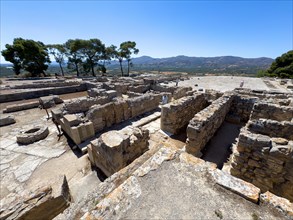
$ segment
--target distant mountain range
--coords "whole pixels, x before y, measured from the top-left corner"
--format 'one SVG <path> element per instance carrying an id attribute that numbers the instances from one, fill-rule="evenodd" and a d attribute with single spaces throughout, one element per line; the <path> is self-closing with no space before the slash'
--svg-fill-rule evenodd
<path id="1" fill-rule="evenodd" d="M 258 70 L 261 70 L 269 68 L 274 59 L 270 58 L 263 57 L 259 58 L 245 58 L 233 56 L 206 57 L 196 57 L 180 56 L 165 58 L 153 58 L 149 56 L 140 56 L 142 57 L 132 58 L 133 67 L 130 69 L 133 71 L 174 71 L 178 72 L 199 73 L 214 73 L 245 74 L 256 74 Z M 117 61 L 112 61 L 107 67 L 108 70 L 115 70 L 120 71 L 119 62 Z M 6 69 L 8 67 L 12 64 L 1 64 L 1 67 Z M 50 67 L 54 67 L 58 64 L 52 60 Z M 126 67 L 126 63 L 123 63 L 124 67 Z"/>
<path id="2" fill-rule="evenodd" d="M 174 70 L 192 72 L 221 72 L 219 73 L 227 72 L 229 73 L 233 72 L 242 73 L 250 73 L 254 74 L 261 69 L 267 69 L 275 59 L 263 57 L 259 58 L 246 58 L 231 56 L 207 57 L 196 57 L 180 56 L 165 58 L 154 58 L 147 56 L 141 56 L 143 57 L 133 58 L 132 60 L 133 66 L 132 70 L 159 70 L 157 71 Z M 111 62 L 110 68 L 118 65 L 118 62 Z"/>

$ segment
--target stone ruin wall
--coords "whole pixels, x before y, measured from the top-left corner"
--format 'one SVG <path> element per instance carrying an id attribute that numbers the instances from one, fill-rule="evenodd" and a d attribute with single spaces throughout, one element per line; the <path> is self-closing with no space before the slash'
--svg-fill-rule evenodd
<path id="1" fill-rule="evenodd" d="M 243 96 L 239 95 L 235 95 L 231 106 L 226 118 L 227 121 L 233 123 L 246 123 L 249 119 L 254 105 L 259 99 L 256 97 Z"/>
<path id="2" fill-rule="evenodd" d="M 87 146 L 89 158 L 92 164 L 102 170 L 104 174 L 108 177 L 125 167 L 148 150 L 148 146 L 149 134 L 148 130 L 138 128 L 129 126 L 121 130 L 117 131 L 116 130 L 107 132 L 102 134 L 99 138 L 92 141 L 90 145 Z"/>
<path id="3" fill-rule="evenodd" d="M 95 132 L 102 130 L 105 127 L 109 127 L 113 125 L 137 116 L 155 109 L 158 107 L 164 94 L 147 94 L 140 96 L 125 100 L 121 99 L 118 99 L 114 102 L 109 103 L 102 105 L 92 106 L 88 112 L 86 116 L 89 120 L 93 122 L 95 130 Z"/>
<path id="4" fill-rule="evenodd" d="M 293 108 L 289 106 L 282 106 L 274 104 L 262 103 L 259 103 L 255 104 L 251 115 L 251 119 L 254 119 L 265 118 L 280 121 L 292 121 L 293 119 Z"/>
<path id="5" fill-rule="evenodd" d="M 221 125 L 225 119 L 226 115 L 228 112 L 232 103 L 234 96 L 233 94 L 226 93 L 206 108 L 196 114 L 190 121 L 187 128 L 186 152 L 187 152 L 196 156 L 201 156 L 201 151 L 207 143 L 213 136 L 214 134 Z"/>
<path id="6" fill-rule="evenodd" d="M 12 89 L 31 89 L 42 88 L 59 87 L 63 87 L 79 85 L 81 83 L 77 81 L 67 81 L 59 82 L 61 81 L 57 81 L 55 82 L 33 82 L 32 84 L 28 84 L 16 85 L 9 87 Z"/>
<path id="7" fill-rule="evenodd" d="M 12 101 L 16 101 L 20 100 L 37 98 L 45 96 L 53 95 L 57 95 L 85 91 L 87 90 L 87 84 L 85 83 L 81 83 L 83 84 L 73 86 L 61 87 L 54 88 L 42 89 L 31 91 L 26 91 L 14 93 L 6 94 L 0 94 L 0 103 L 8 102 Z"/>
<path id="8" fill-rule="evenodd" d="M 108 97 L 104 96 L 100 96 L 102 97 L 94 97 L 96 98 L 90 97 L 84 97 L 73 99 L 64 103 L 63 107 L 63 111 L 64 111 L 69 114 L 79 113 L 86 112 L 90 109 L 91 106 L 96 105 L 103 105 L 111 101 Z"/>
<path id="9" fill-rule="evenodd" d="M 259 103 L 254 106 L 250 121 L 247 123 L 246 127 L 241 130 L 236 146 L 233 147 L 233 151 L 230 171 L 232 175 L 243 179 L 254 184 L 262 190 L 262 192 L 269 191 L 275 194 L 286 198 L 293 202 L 293 122 L 288 120 L 292 120 L 292 108 L 263 103 Z"/>
<path id="10" fill-rule="evenodd" d="M 178 87 L 173 93 L 173 98 L 176 100 L 186 96 L 190 91 L 191 93 L 192 89 L 191 87 Z"/>
<path id="11" fill-rule="evenodd" d="M 189 122 L 194 116 L 196 113 L 200 111 L 207 106 L 207 102 L 203 94 L 195 94 L 197 95 L 185 97 L 177 100 L 173 102 L 162 106 L 161 113 L 161 129 L 165 131 L 172 133 L 170 134 L 175 134 L 179 133 L 182 129 L 185 129 Z"/>

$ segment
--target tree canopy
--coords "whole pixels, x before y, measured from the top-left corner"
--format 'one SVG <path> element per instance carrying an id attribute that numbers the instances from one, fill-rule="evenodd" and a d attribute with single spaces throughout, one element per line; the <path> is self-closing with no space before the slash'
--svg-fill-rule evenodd
<path id="1" fill-rule="evenodd" d="M 45 70 L 47 70 L 50 61 L 47 49 L 45 45 L 41 42 L 32 40 L 28 40 L 20 38 L 15 38 L 12 45 L 6 44 L 6 49 L 2 50 L 2 54 L 5 59 L 13 64 L 13 68 L 17 76 L 22 68 L 23 69 L 29 72 L 34 76 L 39 76 L 43 73 L 45 76 Z"/>
<path id="2" fill-rule="evenodd" d="M 281 56 L 276 58 L 274 62 L 273 62 L 268 70 L 266 75 L 273 77 L 288 78 L 293 78 L 293 50 L 291 50 L 286 53 L 282 54 Z"/>
<path id="3" fill-rule="evenodd" d="M 70 39 L 62 44 L 50 44 L 46 45 L 39 41 L 27 40 L 20 38 L 15 38 L 12 45 L 7 44 L 5 50 L 2 50 L 2 54 L 5 59 L 13 64 L 13 68 L 16 75 L 20 74 L 22 69 L 28 71 L 34 76 L 39 76 L 42 72 L 45 76 L 45 69 L 46 71 L 50 62 L 49 53 L 59 65 L 62 75 L 64 76 L 63 66 L 67 63 L 67 67 L 75 71 L 78 77 L 81 73 L 86 74 L 90 72 L 95 77 L 97 72 L 102 72 L 104 75 L 107 71 L 106 66 L 112 59 L 117 59 L 120 64 L 122 76 L 124 75 L 122 64 L 123 60 L 126 60 L 128 66 L 127 75 L 129 75 L 129 66 L 131 66 L 131 57 L 132 53 L 137 54 L 139 50 L 136 47 L 136 43 L 133 41 L 128 41 L 121 43 L 119 48 L 113 45 L 106 47 L 101 40 L 95 38 L 87 40 L 81 39 Z"/>

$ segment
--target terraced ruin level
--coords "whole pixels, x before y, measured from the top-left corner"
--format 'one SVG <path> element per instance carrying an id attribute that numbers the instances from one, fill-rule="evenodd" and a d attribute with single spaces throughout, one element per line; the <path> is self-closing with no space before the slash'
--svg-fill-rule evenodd
<path id="1" fill-rule="evenodd" d="M 293 219 L 293 95 L 289 79 L 285 84 L 273 79 L 262 79 L 238 77 L 191 77 L 181 76 L 178 87 L 176 83 L 177 77 L 146 74 L 138 77 L 101 77 L 82 79 L 2 80 L 0 100 L 1 118 L 0 172 L 1 176 L 1 219 L 184 219 Z M 245 80 L 244 88 L 237 88 L 242 80 Z M 227 82 L 227 88 L 222 87 Z"/>

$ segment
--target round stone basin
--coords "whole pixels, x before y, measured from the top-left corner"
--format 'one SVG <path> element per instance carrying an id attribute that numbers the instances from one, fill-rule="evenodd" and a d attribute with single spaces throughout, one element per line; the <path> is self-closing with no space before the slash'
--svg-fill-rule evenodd
<path id="1" fill-rule="evenodd" d="M 15 136 L 17 137 L 17 142 L 21 144 L 30 144 L 37 141 L 41 140 L 47 137 L 49 133 L 48 127 L 44 126 L 36 126 L 34 127 L 29 129 L 25 131 L 22 131 L 19 135 Z"/>
<path id="2" fill-rule="evenodd" d="M 23 132 L 27 134 L 34 133 L 40 130 L 40 128 L 34 128 L 32 129 L 31 129 L 27 131 Z"/>

